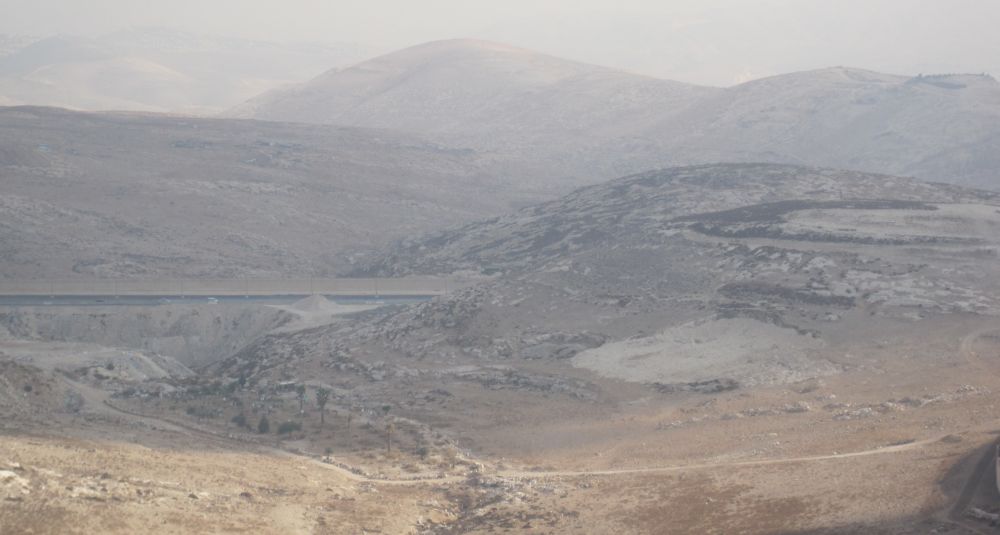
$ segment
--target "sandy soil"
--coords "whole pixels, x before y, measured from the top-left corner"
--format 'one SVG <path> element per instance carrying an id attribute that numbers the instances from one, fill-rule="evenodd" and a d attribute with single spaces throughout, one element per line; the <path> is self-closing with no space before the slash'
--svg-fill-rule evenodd
<path id="1" fill-rule="evenodd" d="M 791 382 L 823 374 L 808 355 L 813 350 L 823 347 L 822 340 L 798 333 L 793 329 L 762 323 L 748 318 L 719 319 L 709 318 L 701 321 L 670 328 L 653 336 L 611 343 L 581 353 L 572 359 L 574 365 L 592 370 L 603 376 L 633 381 L 652 381 L 664 383 L 695 382 L 720 377 L 733 377 L 745 384 Z M 826 373 L 834 373 L 832 366 Z"/>

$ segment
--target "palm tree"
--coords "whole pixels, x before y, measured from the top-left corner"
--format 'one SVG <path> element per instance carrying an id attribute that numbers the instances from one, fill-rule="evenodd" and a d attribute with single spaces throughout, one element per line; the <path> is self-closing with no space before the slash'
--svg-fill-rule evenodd
<path id="1" fill-rule="evenodd" d="M 329 399 L 330 394 L 330 390 L 321 387 L 317 389 L 316 394 L 316 402 L 320 410 L 321 418 L 321 425 L 325 424 L 325 407 Z"/>

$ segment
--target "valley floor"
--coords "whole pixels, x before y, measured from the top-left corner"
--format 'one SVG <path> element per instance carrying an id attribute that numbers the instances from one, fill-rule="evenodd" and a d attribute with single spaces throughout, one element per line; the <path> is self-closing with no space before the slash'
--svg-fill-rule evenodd
<path id="1" fill-rule="evenodd" d="M 752 411 L 739 418 L 710 418 L 710 414 L 777 405 L 784 398 L 803 396 L 783 388 L 709 397 L 680 408 L 689 421 L 656 426 L 650 418 L 658 411 L 639 407 L 612 421 L 569 420 L 559 433 L 575 433 L 568 447 L 508 450 L 505 458 L 460 459 L 447 471 L 392 470 L 413 455 L 405 451 L 375 459 L 355 451 L 334 452 L 332 464 L 313 451 L 309 439 L 282 442 L 245 434 L 150 405 L 109 399 L 104 392 L 74 383 L 86 400 L 81 413 L 21 411 L 0 428 L 0 525 L 3 533 L 180 533 L 203 532 L 310 533 L 841 533 L 972 533 L 948 517 L 983 449 L 994 442 L 1000 396 L 1000 376 L 981 373 L 995 365 L 982 358 L 978 332 L 963 341 L 964 358 L 943 376 L 927 379 L 928 386 L 975 379 L 975 386 L 944 393 L 923 406 L 861 412 L 838 420 L 825 411 Z M 807 395 L 814 399 L 833 389 L 841 400 L 859 400 L 886 389 L 886 383 L 851 386 L 856 377 L 831 378 Z M 378 473 L 343 469 L 355 461 L 391 465 Z M 530 428 L 520 442 L 531 444 Z M 601 436 L 615 435 L 612 447 Z M 489 433 L 475 439 L 487 445 Z"/>
<path id="2" fill-rule="evenodd" d="M 112 351 L 113 315 L 100 345 L 7 338 L 0 347 L 0 533 L 351 533 L 422 534 L 495 533 L 859 534 L 988 533 L 991 527 L 965 517 L 966 505 L 994 512 L 998 504 L 980 464 L 1000 428 L 1000 330 L 992 316 L 954 315 L 923 320 L 922 329 L 883 320 L 866 332 L 861 322 L 845 330 L 873 345 L 862 353 L 826 354 L 840 372 L 791 383 L 751 386 L 709 393 L 665 393 L 565 366 L 565 362 L 521 362 L 523 377 L 545 377 L 559 368 L 565 380 L 587 378 L 601 395 L 581 399 L 569 391 L 538 390 L 533 383 L 492 383 L 412 371 L 435 363 L 397 359 L 410 373 L 378 378 L 380 367 L 324 373 L 338 391 L 322 413 L 310 399 L 330 360 L 326 347 L 307 337 L 322 359 L 298 358 L 296 372 L 309 386 L 309 398 L 301 401 L 279 382 L 227 389 L 198 379 L 179 363 L 145 358 L 139 350 Z M 277 319 L 259 313 L 261 324 L 293 348 L 297 338 L 337 324 L 341 310 L 312 302 L 317 310 L 286 306 Z M 59 319 L 32 315 L 10 323 L 40 328 Z M 214 313 L 200 321 L 242 317 L 240 311 L 208 306 Z M 168 374 L 179 374 L 171 390 L 145 395 L 142 388 L 163 388 Z M 290 421 L 301 426 L 284 434 L 273 429 Z M 271 431 L 260 433 L 256 419 L 270 418 Z M 149 323 L 167 326 L 165 309 Z M 263 342 L 264 354 L 283 350 Z"/>

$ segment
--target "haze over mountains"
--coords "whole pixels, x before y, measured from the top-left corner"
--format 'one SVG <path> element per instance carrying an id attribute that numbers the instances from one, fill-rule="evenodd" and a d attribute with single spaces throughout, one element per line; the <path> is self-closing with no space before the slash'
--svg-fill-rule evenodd
<path id="1" fill-rule="evenodd" d="M 307 79 L 333 66 L 348 65 L 371 55 L 373 50 L 359 45 L 284 44 L 201 35 L 158 28 L 139 28 L 119 31 L 93 38 L 65 35 L 37 38 L 18 36 L 0 36 L 0 103 L 45 105 L 91 110 L 130 110 L 195 113 L 215 113 L 269 89 Z"/>
<path id="2" fill-rule="evenodd" d="M 434 41 L 342 68 L 338 47 L 297 47 L 141 29 L 89 39 L 0 37 L 0 103 L 30 101 L 121 111 L 85 111 L 33 105 L 0 106 L 0 467 L 0 532 L 365 533 L 437 535 L 514 533 L 740 533 L 750 535 L 978 533 L 1000 508 L 994 483 L 1000 379 L 1000 84 L 986 74 L 890 75 L 842 66 L 792 73 L 721 89 L 652 78 L 481 40 Z M 352 11 L 346 3 L 294 7 L 250 0 L 150 3 L 105 0 L 98 11 L 63 0 L 30 0 L 24 18 L 48 1 L 91 15 L 170 7 L 173 15 L 270 13 L 275 20 Z M 396 0 L 396 13 L 457 19 L 461 0 L 446 11 Z M 826 12 L 872 14 L 825 3 L 810 23 L 830 22 Z M 291 88 L 262 91 L 286 80 L 313 78 L 318 62 L 326 73 Z M 413 21 L 395 19 L 369 31 L 373 36 Z M 216 20 L 248 32 L 251 22 Z M 575 14 L 592 2 L 564 1 Z M 666 16 L 650 26 L 671 32 Z"/>
<path id="3" fill-rule="evenodd" d="M 230 110 L 227 114 L 259 121 L 62 113 L 51 109 L 6 109 L 2 114 L 4 201 L 9 207 L 5 276 L 112 275 L 116 276 L 328 274 L 352 267 L 349 259 L 397 239 L 503 213 L 521 205 L 553 199 L 580 186 L 654 168 L 704 162 L 776 162 L 873 171 L 990 188 L 1000 188 L 1000 84 L 986 75 L 954 75 L 906 77 L 842 68 L 788 74 L 723 89 L 666 81 L 560 59 L 500 44 L 465 39 L 427 43 L 322 75 L 298 87 L 266 93 Z M 247 90 L 243 74 L 259 72 L 258 61 L 289 76 L 309 70 L 309 62 L 329 60 L 330 50 L 299 51 L 255 42 L 202 40 L 190 35 L 148 30 L 119 33 L 92 40 L 54 38 L 32 42 L 9 38 L 8 54 L 0 60 L 0 79 L 37 80 L 40 72 L 94 74 L 93 65 L 153 65 L 158 78 L 93 76 L 101 99 L 132 92 L 153 100 L 180 103 L 194 94 L 180 87 L 225 63 L 208 85 L 219 88 L 218 75 Z M 149 242 L 141 232 L 193 238 L 174 252 L 128 251 Z M 213 201 L 230 205 L 254 223 L 206 227 L 202 222 L 215 220 Z M 25 224 L 46 211 L 66 215 L 61 238 L 49 234 L 54 226 Z M 111 192 L 130 209 L 111 212 L 101 196 Z M 188 212 L 134 209 L 152 203 L 183 206 Z M 208 257 L 190 263 L 180 249 L 204 248 Z M 349 203 L 349 196 L 323 197 L 344 187 L 366 201 Z M 53 80 L 51 87 L 80 87 L 81 81 Z M 175 63 L 186 65 L 190 75 L 162 67 Z M 122 56 L 124 50 L 148 52 L 143 56 Z M 43 261 L 48 253 L 60 256 L 59 262 Z M 298 62 L 282 62 L 283 55 L 299 57 Z M 239 247 L 217 245 L 246 239 Z M 393 211 L 358 209 L 366 205 Z M 83 88 L 73 98 L 87 98 Z"/>
<path id="4" fill-rule="evenodd" d="M 552 169 L 552 178 L 584 184 L 650 168 L 722 161 L 757 161 L 819 165 L 905 175 L 970 185 L 996 187 L 996 165 L 1000 146 L 1000 83 L 986 75 L 893 76 L 842 67 L 779 76 L 724 89 L 695 86 L 572 62 L 495 43 L 453 39 L 425 44 L 370 60 L 347 69 L 330 71 L 298 87 L 270 92 L 230 111 L 231 115 L 258 119 L 377 127 L 419 132 L 445 143 L 471 147 L 500 158 L 528 161 Z"/>
<path id="5" fill-rule="evenodd" d="M 297 88 L 266 94 L 230 111 L 230 115 L 268 120 L 371 126 L 423 133 L 443 142 L 474 148 L 501 158 L 533 161 L 552 169 L 552 180 L 582 174 L 586 179 L 618 176 L 625 153 L 604 164 L 606 150 L 599 146 L 643 126 L 653 126 L 660 115 L 687 108 L 704 95 L 717 90 L 629 74 L 601 67 L 568 61 L 501 44 L 469 40 L 431 42 L 377 58 L 343 70 L 333 70 Z"/>

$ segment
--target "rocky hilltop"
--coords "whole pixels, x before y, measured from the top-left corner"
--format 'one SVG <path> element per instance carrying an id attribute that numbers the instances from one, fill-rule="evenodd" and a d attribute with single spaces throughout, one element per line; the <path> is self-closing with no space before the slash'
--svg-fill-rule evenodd
<path id="1" fill-rule="evenodd" d="M 340 382 L 355 382 L 380 392 L 399 381 L 411 385 L 450 380 L 580 400 L 617 399 L 621 392 L 601 381 L 613 379 L 661 393 L 708 392 L 799 382 L 866 369 L 888 354 L 903 351 L 934 361 L 929 348 L 913 345 L 923 332 L 949 333 L 952 324 L 1000 315 L 995 261 L 1000 243 L 1000 194 L 888 176 L 792 166 L 735 164 L 680 168 L 649 172 L 578 190 L 565 198 L 500 217 L 404 243 L 357 274 L 392 276 L 419 273 L 474 273 L 487 278 L 483 283 L 423 305 L 373 312 L 355 325 L 268 338 L 219 365 L 218 373 L 231 376 L 269 374 L 280 368 L 318 369 Z M 478 404 L 474 395 L 463 402 Z"/>
<path id="2" fill-rule="evenodd" d="M 848 171 L 769 164 L 720 164 L 651 171 L 580 189 L 560 199 L 524 209 L 511 214 L 400 242 L 382 258 L 356 272 L 400 275 L 462 272 L 509 273 L 546 272 L 575 259 L 616 250 L 653 250 L 678 241 L 678 237 L 751 238 L 769 239 L 777 243 L 816 242 L 871 244 L 898 244 L 954 241 L 918 224 L 909 228 L 904 222 L 880 234 L 874 226 L 859 228 L 854 225 L 861 214 L 891 213 L 895 210 L 908 210 L 915 214 L 938 213 L 933 203 L 993 202 L 998 194 L 890 176 Z M 822 213 L 846 216 L 839 229 L 806 229 L 805 225 L 788 223 L 801 218 L 803 213 Z M 976 221 L 968 220 L 968 232 L 976 231 Z"/>

